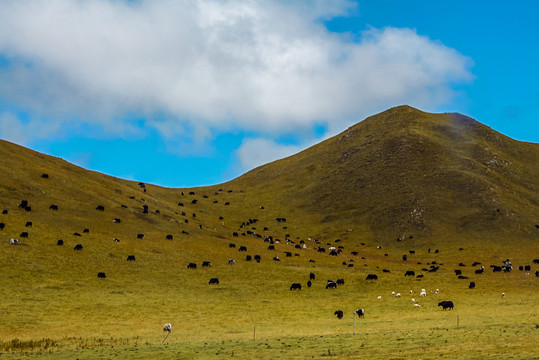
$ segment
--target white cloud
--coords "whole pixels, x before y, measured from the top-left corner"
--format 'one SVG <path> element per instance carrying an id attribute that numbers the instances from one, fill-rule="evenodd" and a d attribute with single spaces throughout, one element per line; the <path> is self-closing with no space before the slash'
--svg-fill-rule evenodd
<path id="1" fill-rule="evenodd" d="M 0 116 L 0 137 L 5 140 L 19 144 L 25 144 L 25 132 L 24 125 L 17 117 L 12 114 L 8 113 L 2 113 Z"/>
<path id="2" fill-rule="evenodd" d="M 14 0 L 0 2 L 0 54 L 4 54 L 9 64 L 0 68 L 0 99 L 28 110 L 33 116 L 32 126 L 37 126 L 39 121 L 53 123 L 56 129 L 67 129 L 77 123 L 96 125 L 107 132 L 122 135 L 136 131 L 128 115 L 135 114 L 155 120 L 146 122 L 169 138 L 185 134 L 184 128 L 196 129 L 190 136 L 202 135 L 211 139 L 211 132 L 239 128 L 271 135 L 291 133 L 311 128 L 313 124 L 326 122 L 330 130 L 340 129 L 374 112 L 392 105 L 407 103 L 427 109 L 451 100 L 451 83 L 470 80 L 469 59 L 442 44 L 416 34 L 413 30 L 390 28 L 370 30 L 363 34 L 361 42 L 355 43 L 340 35 L 329 33 L 318 20 L 344 14 L 353 6 L 345 1 L 310 1 L 296 2 L 216 0 L 194 1 L 140 0 Z"/>
<path id="3" fill-rule="evenodd" d="M 288 145 L 283 145 L 268 139 L 256 138 L 258 139 L 245 139 L 236 153 L 239 163 L 239 164 L 243 171 L 257 167 L 278 159 L 281 159 L 292 155 L 304 149 L 304 146 Z"/>

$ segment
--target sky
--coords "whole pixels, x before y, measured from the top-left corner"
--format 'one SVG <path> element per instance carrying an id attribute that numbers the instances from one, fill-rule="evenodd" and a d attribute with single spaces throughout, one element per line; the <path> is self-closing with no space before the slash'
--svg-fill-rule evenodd
<path id="1" fill-rule="evenodd" d="M 1 0 L 0 5 L 0 138 L 108 175 L 170 187 L 188 187 L 218 184 L 232 179 L 256 167 L 296 153 L 341 132 L 365 118 L 403 103 L 427 112 L 458 112 L 469 116 L 514 139 L 539 143 L 539 21 L 539 1 L 465 0 L 356 0 L 253 1 L 215 0 L 185 1 L 159 0 Z"/>

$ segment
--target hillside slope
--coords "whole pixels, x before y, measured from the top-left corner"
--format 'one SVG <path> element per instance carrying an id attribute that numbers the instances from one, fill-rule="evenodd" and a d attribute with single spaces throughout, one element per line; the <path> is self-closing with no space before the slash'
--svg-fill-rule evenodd
<path id="1" fill-rule="evenodd" d="M 533 344 L 539 284 L 535 277 L 539 216 L 539 145 L 516 142 L 460 114 L 428 114 L 409 107 L 397 107 L 367 119 L 332 138 L 289 158 L 267 164 L 222 185 L 185 189 L 171 189 L 119 179 L 77 167 L 62 160 L 0 140 L 0 348 L 0 353 L 22 354 L 27 350 L 39 353 L 68 351 L 65 358 L 83 357 L 81 349 L 129 347 L 120 355 L 129 359 L 139 347 L 163 343 L 163 323 L 176 324 L 172 342 L 191 345 L 196 354 L 210 345 L 218 355 L 224 340 L 235 341 L 257 338 L 278 339 L 309 336 L 314 344 L 322 336 L 350 333 L 352 311 L 360 306 L 368 311 L 360 326 L 378 339 L 399 338 L 394 329 L 425 329 L 420 348 L 438 348 L 431 335 L 433 327 L 442 331 L 454 321 L 436 307 L 440 300 L 453 299 L 466 323 L 477 322 L 469 335 L 460 335 L 467 341 L 491 328 L 488 338 L 499 349 L 499 333 L 509 325 L 525 354 L 533 352 L 529 344 Z M 516 265 L 513 273 L 476 272 L 479 264 L 500 266 L 508 257 Z M 430 290 L 429 298 L 421 298 L 421 311 L 411 311 L 410 297 L 424 288 Z M 484 300 L 498 298 L 501 291 L 511 294 L 484 307 Z M 338 288 L 327 288 L 328 279 L 343 279 Z M 348 320 L 334 318 L 335 309 L 346 312 Z M 484 342 L 477 340 L 468 344 L 473 351 Z M 477 283 L 477 291 L 469 289 L 467 278 Z M 304 287 L 299 291 L 289 291 L 293 282 Z M 392 293 L 411 294 L 399 301 Z M 369 274 L 377 275 L 378 281 L 365 281 Z M 349 337 L 351 347 L 364 345 Z M 454 337 L 455 347 L 462 345 L 461 337 Z M 211 278 L 219 278 L 219 285 L 209 285 Z M 10 238 L 20 239 L 17 245 L 10 244 Z M 461 270 L 463 277 L 457 279 L 455 269 Z M 528 266 L 530 270 L 520 271 L 516 266 Z M 415 276 L 403 276 L 410 270 Z"/>
<path id="2" fill-rule="evenodd" d="M 524 143 L 513 140 L 468 117 L 457 114 L 429 114 L 407 106 L 400 106 L 371 117 L 351 127 L 343 133 L 291 157 L 262 166 L 231 182 L 235 186 L 244 187 L 261 198 L 269 191 L 277 207 L 300 209 L 322 222 L 339 223 L 344 227 L 359 227 L 369 236 L 385 243 L 399 239 L 404 240 L 418 235 L 422 237 L 480 236 L 494 240 L 512 236 L 537 239 L 537 230 L 534 225 L 539 222 L 539 144 Z"/>

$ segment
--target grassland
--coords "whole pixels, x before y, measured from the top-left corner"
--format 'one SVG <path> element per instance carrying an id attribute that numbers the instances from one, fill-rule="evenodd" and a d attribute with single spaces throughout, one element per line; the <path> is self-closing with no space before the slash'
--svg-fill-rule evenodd
<path id="1" fill-rule="evenodd" d="M 146 359 L 150 358 L 181 359 L 230 357 L 250 359 L 302 358 L 459 358 L 468 359 L 503 358 L 530 359 L 539 357 L 536 347 L 539 339 L 539 279 L 533 275 L 539 266 L 531 261 L 538 257 L 539 183 L 538 144 L 520 144 L 467 120 L 399 108 L 366 120 L 339 136 L 295 156 L 264 166 L 227 184 L 191 189 L 169 189 L 108 177 L 8 143 L 0 142 L 0 211 L 7 210 L 0 218 L 5 227 L 0 234 L 0 358 L 100 359 L 105 358 Z M 488 265 L 499 265 L 510 258 L 516 268 L 510 273 L 493 273 Z M 319 247 L 341 246 L 342 253 L 334 257 L 315 250 Z M 443 300 L 454 300 L 455 310 L 444 311 L 436 305 Z M 337 289 L 325 289 L 327 279 L 345 279 Z M 366 310 L 365 318 L 357 319 L 355 335 L 353 311 L 359 307 Z M 174 330 L 164 343 L 163 323 L 174 323 Z M 411 123 L 407 130 L 393 124 L 400 116 Z M 481 262 L 487 270 L 482 274 L 475 274 L 472 262 Z M 269 250 L 263 236 L 273 236 L 276 250 Z M 18 206 L 21 200 L 27 199 L 33 210 L 26 211 Z M 262 262 L 246 261 L 246 255 L 261 254 Z M 306 286 L 310 271 L 317 275 L 311 289 Z M 402 166 L 397 169 L 393 154 L 397 147 Z M 302 291 L 289 291 L 292 282 L 302 283 Z M 470 279 L 458 279 L 453 270 L 459 269 Z M 333 314 L 338 308 L 346 313 L 340 321 Z M 531 272 L 519 271 L 518 265 L 532 265 Z M 378 281 L 365 281 L 367 274 L 378 274 Z M 424 278 L 403 276 L 410 269 Z M 211 277 L 219 277 L 220 285 L 208 285 Z M 451 151 L 454 137 L 463 145 Z M 19 245 L 9 245 L 9 238 L 19 238 Z M 106 272 L 107 279 L 97 279 L 97 272 Z M 366 147 L 369 140 L 381 145 L 375 148 Z M 202 261 L 211 261 L 212 267 L 201 268 Z M 195 270 L 186 268 L 191 261 L 199 265 Z M 435 272 L 424 271 L 434 265 L 441 267 Z M 76 244 L 83 244 L 83 251 L 72 250 Z M 136 255 L 136 261 L 126 261 L 127 255 Z M 442 173 L 449 176 L 435 186 Z M 476 282 L 476 289 L 467 288 L 470 281 Z M 24 230 L 29 233 L 28 239 L 19 237 Z M 58 204 L 58 211 L 48 209 L 51 204 Z M 294 248 L 303 240 L 307 248 Z M 429 296 L 418 297 L 424 287 Z M 414 308 L 411 298 L 422 305 Z M 237 251 L 242 244 L 248 252 Z"/>

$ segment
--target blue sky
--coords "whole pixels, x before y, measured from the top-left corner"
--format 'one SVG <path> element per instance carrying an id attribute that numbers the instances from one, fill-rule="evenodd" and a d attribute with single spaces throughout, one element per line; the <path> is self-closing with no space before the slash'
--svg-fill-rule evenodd
<path id="1" fill-rule="evenodd" d="M 114 176 L 172 187 L 209 185 L 227 181 L 257 166 L 297 152 L 338 133 L 362 119 L 396 105 L 407 104 L 428 112 L 461 112 L 510 137 L 524 141 L 539 142 L 539 24 L 536 20 L 538 1 L 404 1 L 400 0 L 354 1 L 241 1 L 219 0 L 196 1 L 134 0 L 8 0 L 0 2 L 0 138 Z"/>

